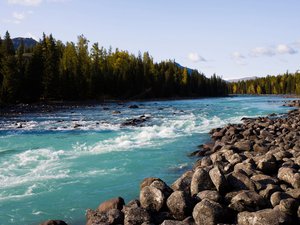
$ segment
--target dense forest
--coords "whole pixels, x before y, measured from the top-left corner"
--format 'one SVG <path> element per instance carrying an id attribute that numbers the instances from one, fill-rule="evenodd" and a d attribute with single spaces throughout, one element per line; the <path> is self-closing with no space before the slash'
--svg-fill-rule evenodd
<path id="1" fill-rule="evenodd" d="M 292 74 L 288 72 L 282 75 L 274 76 L 269 76 L 261 78 L 257 78 L 252 80 L 242 81 L 231 83 L 228 84 L 229 88 L 229 93 L 236 94 L 293 94 L 300 95 L 300 74 L 297 70 L 297 72 Z"/>
<path id="2" fill-rule="evenodd" d="M 26 48 L 23 43 L 15 50 L 9 33 L 7 31 L 5 36 L 0 39 L 0 103 L 29 102 L 55 100 L 94 100 L 121 99 L 125 100 L 134 99 L 157 98 L 180 97 L 223 96 L 227 94 L 227 85 L 225 81 L 215 75 L 210 78 L 207 78 L 196 70 L 190 70 L 180 66 L 174 61 L 163 61 L 159 63 L 155 63 L 148 52 L 140 53 L 136 56 L 127 52 L 116 49 L 100 47 L 98 42 L 89 47 L 89 41 L 82 35 L 78 37 L 77 43 L 70 42 L 64 43 L 56 39 L 51 35 L 48 36 L 44 34 L 42 38 L 34 47 Z"/>

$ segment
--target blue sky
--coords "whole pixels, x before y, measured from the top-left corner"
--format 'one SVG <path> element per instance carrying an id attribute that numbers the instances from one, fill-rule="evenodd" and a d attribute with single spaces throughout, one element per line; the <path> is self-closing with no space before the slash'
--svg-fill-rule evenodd
<path id="1" fill-rule="evenodd" d="M 2 37 L 7 29 L 13 37 L 22 36 L 33 37 L 39 39 L 44 31 L 47 35 L 52 33 L 57 40 L 76 42 L 78 35 L 84 34 L 92 43 L 96 42 L 105 47 L 119 48 L 136 54 L 140 51 L 149 51 L 156 62 L 167 59 L 175 59 L 178 63 L 191 68 L 195 68 L 209 76 L 215 73 L 226 79 L 231 79 L 250 76 L 257 76 L 276 75 L 287 71 L 294 72 L 300 68 L 300 0 L 180 0 L 51 0 L 0 0 L 0 24 Z"/>

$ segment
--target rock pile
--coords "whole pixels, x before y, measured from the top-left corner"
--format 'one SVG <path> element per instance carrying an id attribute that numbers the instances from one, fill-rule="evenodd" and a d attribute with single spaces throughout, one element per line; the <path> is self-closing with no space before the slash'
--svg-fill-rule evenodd
<path id="1" fill-rule="evenodd" d="M 284 106 L 293 107 L 300 107 L 300 100 L 293 100 L 291 101 L 287 101 L 284 105 Z"/>
<path id="2" fill-rule="evenodd" d="M 300 222 L 300 110 L 296 109 L 281 117 L 270 118 L 266 117 L 260 118 L 244 118 L 242 124 L 230 124 L 222 128 L 213 129 L 210 133 L 212 137 L 212 143 L 204 145 L 202 149 L 193 154 L 201 157 L 195 164 L 193 170 L 187 171 L 169 187 L 165 182 L 158 178 L 147 178 L 141 183 L 141 187 L 139 200 L 134 200 L 125 205 L 123 198 L 118 198 L 119 204 L 112 204 L 116 199 L 110 200 L 101 204 L 97 210 L 87 210 L 87 224 L 113 224 L 138 225 L 142 224 L 185 225 L 193 224 L 202 225 L 227 224 L 254 225 L 299 224 Z M 99 210 L 103 204 L 111 206 L 104 210 Z M 297 106 L 300 102 L 294 101 L 289 105 Z"/>

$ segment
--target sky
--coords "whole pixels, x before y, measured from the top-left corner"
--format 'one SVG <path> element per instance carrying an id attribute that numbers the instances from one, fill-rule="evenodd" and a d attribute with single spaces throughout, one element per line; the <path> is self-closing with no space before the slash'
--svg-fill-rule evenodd
<path id="1" fill-rule="evenodd" d="M 202 72 L 208 77 L 215 73 L 225 79 L 234 79 L 246 77 L 283 74 L 287 71 L 294 72 L 300 69 L 300 1 L 296 0 L 0 0 L 0 27 L 1 37 L 8 30 L 12 37 L 32 37 L 39 40 L 44 32 L 48 34 L 52 33 L 55 38 L 64 42 L 71 41 L 76 42 L 78 35 L 82 34 L 92 43 L 98 42 L 101 46 L 117 48 L 136 54 L 147 51 L 153 56 L 155 62 L 169 59 L 174 60 L 182 65 Z"/>

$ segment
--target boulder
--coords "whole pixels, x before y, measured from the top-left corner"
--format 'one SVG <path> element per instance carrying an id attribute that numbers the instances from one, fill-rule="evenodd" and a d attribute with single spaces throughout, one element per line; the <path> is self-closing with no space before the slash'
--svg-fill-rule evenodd
<path id="1" fill-rule="evenodd" d="M 282 189 L 277 185 L 272 184 L 268 184 L 267 186 L 262 189 L 259 193 L 263 198 L 268 199 L 270 198 L 273 193 L 282 191 Z"/>
<path id="2" fill-rule="evenodd" d="M 295 171 L 296 170 L 288 167 L 281 167 L 278 172 L 278 178 L 283 181 L 284 181 L 289 184 L 293 187 L 296 188 L 300 188 L 300 174 Z"/>
<path id="3" fill-rule="evenodd" d="M 290 224 L 290 219 L 288 215 L 278 210 L 270 209 L 264 209 L 259 211 L 253 212 L 241 212 L 239 213 L 237 218 L 238 222 L 239 225 L 273 225 Z"/>
<path id="4" fill-rule="evenodd" d="M 216 188 L 220 193 L 225 193 L 228 189 L 228 184 L 223 172 L 220 170 L 218 166 L 215 166 L 214 168 L 209 171 L 209 175 L 211 179 L 212 182 Z"/>
<path id="5" fill-rule="evenodd" d="M 103 213 L 110 211 L 108 210 L 115 209 L 122 210 L 123 207 L 125 203 L 123 198 L 122 197 L 118 197 L 116 198 L 115 198 L 108 200 L 104 202 L 99 205 L 98 210 L 100 212 L 105 212 Z"/>
<path id="6" fill-rule="evenodd" d="M 192 171 L 187 171 L 171 185 L 171 188 L 175 191 L 185 191 L 190 192 L 190 188 L 192 179 L 194 172 Z"/>
<path id="7" fill-rule="evenodd" d="M 129 108 L 131 109 L 135 109 L 139 108 L 139 106 L 134 104 L 135 105 L 129 105 L 128 109 Z"/>
<path id="8" fill-rule="evenodd" d="M 255 191 L 256 190 L 256 186 L 254 182 L 246 175 L 241 171 L 235 171 L 228 175 L 227 179 L 229 183 L 229 185 L 235 189 L 236 190 L 251 190 Z"/>
<path id="9" fill-rule="evenodd" d="M 107 224 L 108 220 L 106 213 L 100 212 L 97 210 L 88 209 L 86 212 L 86 221 L 87 219 L 86 225 L 102 224 L 101 225 Z M 45 225 L 47 224 L 42 224 Z M 50 225 L 49 223 L 48 225 Z"/>
<path id="10" fill-rule="evenodd" d="M 262 187 L 263 189 L 267 187 L 269 184 L 273 184 L 274 185 L 278 183 L 278 179 L 272 177 L 268 175 L 262 174 L 256 174 L 251 177 L 251 181 L 252 180 L 259 183 Z"/>
<path id="11" fill-rule="evenodd" d="M 194 173 L 192 179 L 190 188 L 192 196 L 197 194 L 201 191 L 205 190 L 209 190 L 214 189 L 214 185 L 212 182 L 208 172 L 205 170 L 201 168 L 197 168 Z"/>
<path id="12" fill-rule="evenodd" d="M 141 191 L 144 187 L 149 186 L 153 183 L 151 182 L 158 181 L 163 181 L 159 178 L 153 177 L 149 177 L 144 179 L 143 180 L 140 184 L 140 189 Z"/>
<path id="13" fill-rule="evenodd" d="M 67 225 L 67 223 L 61 220 L 48 220 L 43 222 L 39 225 Z"/>
<path id="14" fill-rule="evenodd" d="M 223 207 L 218 203 L 207 199 L 204 199 L 194 207 L 193 213 L 193 217 L 197 225 L 214 225 L 224 220 L 225 211 Z"/>
<path id="15" fill-rule="evenodd" d="M 173 191 L 166 183 L 161 180 L 157 180 L 153 181 L 150 185 L 150 187 L 154 187 L 162 191 L 163 194 L 165 198 L 168 198 L 171 194 Z"/>
<path id="16" fill-rule="evenodd" d="M 190 196 L 184 192 L 182 191 L 176 191 L 172 193 L 167 200 L 167 206 L 169 210 L 172 214 L 174 218 L 178 220 L 182 220 L 192 213 L 193 202 Z"/>
<path id="17" fill-rule="evenodd" d="M 278 209 L 283 212 L 285 213 L 294 216 L 292 215 L 297 215 L 298 206 L 299 206 L 298 202 L 294 199 L 292 198 L 289 198 L 281 200 L 278 206 Z"/>
<path id="18" fill-rule="evenodd" d="M 252 145 L 251 141 L 247 140 L 242 140 L 237 142 L 233 145 L 240 151 L 250 151 L 252 149 Z"/>
<path id="19" fill-rule="evenodd" d="M 300 188 L 296 189 L 289 189 L 286 191 L 286 195 L 287 194 L 292 197 L 296 199 L 300 199 Z"/>
<path id="20" fill-rule="evenodd" d="M 274 207 L 279 204 L 281 200 L 285 199 L 290 198 L 290 195 L 289 195 L 284 192 L 276 192 L 272 194 L 270 198 L 270 201 L 273 207 Z"/>
<path id="21" fill-rule="evenodd" d="M 165 197 L 162 192 L 162 191 L 154 187 L 149 186 L 145 186 L 140 192 L 140 202 L 142 207 L 148 210 L 153 211 L 160 211 L 160 210 L 163 206 L 165 202 Z"/>
<path id="22" fill-rule="evenodd" d="M 146 209 L 138 207 L 137 208 L 133 207 L 135 208 L 127 208 L 129 209 L 125 210 L 124 225 L 140 225 L 144 223 L 144 222 L 148 222 L 151 223 L 151 216 L 149 212 Z"/>
<path id="23" fill-rule="evenodd" d="M 206 190 L 204 191 L 202 191 L 197 194 L 197 197 L 200 201 L 204 199 L 208 199 L 213 201 L 216 202 L 220 202 L 222 199 L 221 195 L 216 191 Z"/>
<path id="24" fill-rule="evenodd" d="M 265 199 L 254 191 L 251 191 L 243 190 L 232 198 L 229 207 L 230 208 L 236 211 L 242 212 L 243 211 L 256 211 L 260 209 L 262 209 L 267 206 L 267 203 Z"/>

